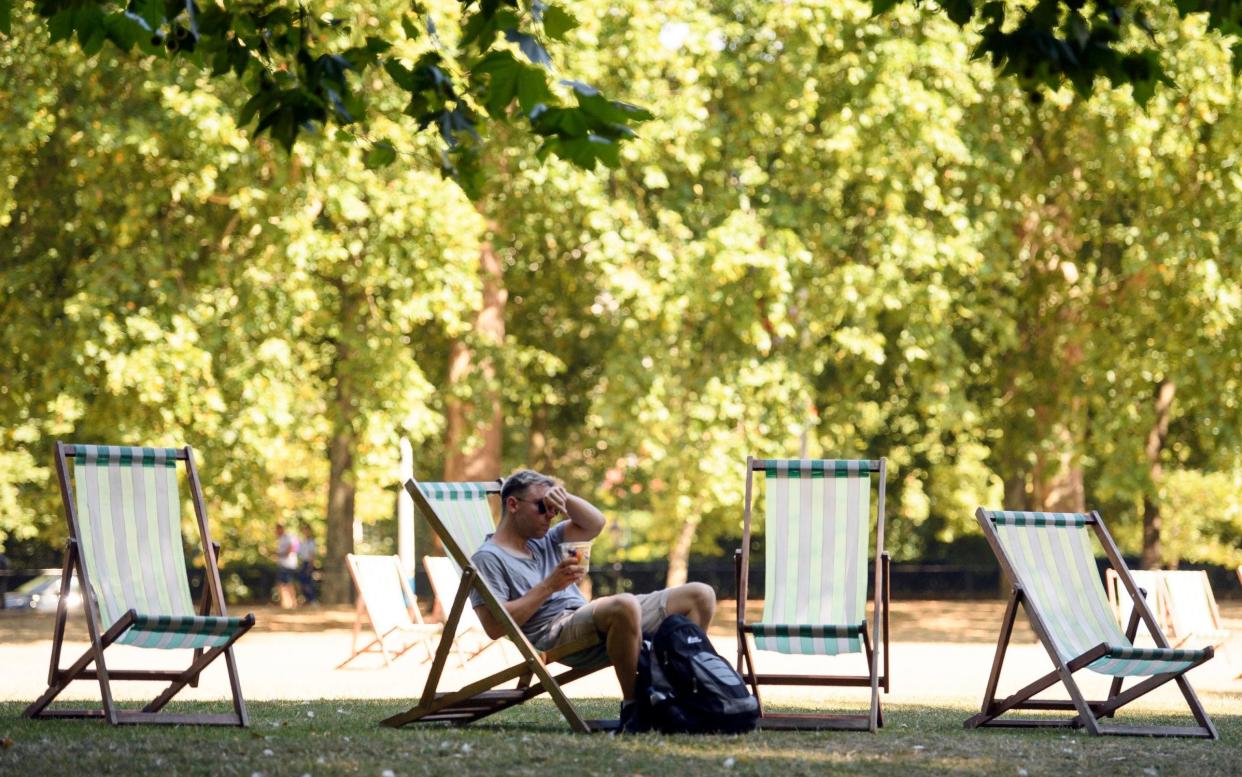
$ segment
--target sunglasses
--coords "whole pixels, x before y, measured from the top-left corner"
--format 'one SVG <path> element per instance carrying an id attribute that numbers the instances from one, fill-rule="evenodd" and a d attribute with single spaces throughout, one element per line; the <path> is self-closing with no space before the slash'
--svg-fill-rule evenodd
<path id="1" fill-rule="evenodd" d="M 532 503 L 536 508 L 540 515 L 545 515 L 549 512 L 545 501 L 543 498 L 535 499 L 529 499 L 514 497 L 520 501 Z"/>

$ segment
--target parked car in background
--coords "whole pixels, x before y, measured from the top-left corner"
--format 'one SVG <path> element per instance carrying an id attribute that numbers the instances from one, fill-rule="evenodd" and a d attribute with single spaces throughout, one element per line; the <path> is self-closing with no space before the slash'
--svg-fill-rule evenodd
<path id="1" fill-rule="evenodd" d="M 22 584 L 12 591 L 4 594 L 5 607 L 9 610 L 22 610 L 55 613 L 60 596 L 61 574 L 42 574 Z M 72 577 L 67 605 L 73 610 L 82 606 L 82 598 L 77 579 Z"/>

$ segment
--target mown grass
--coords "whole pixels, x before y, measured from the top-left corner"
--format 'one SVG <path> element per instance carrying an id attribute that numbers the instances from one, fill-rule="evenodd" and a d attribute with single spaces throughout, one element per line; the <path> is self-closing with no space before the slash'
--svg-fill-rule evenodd
<path id="1" fill-rule="evenodd" d="M 444 775 L 571 775 L 579 777 L 594 775 L 746 775 L 787 777 L 834 774 L 900 775 L 963 775 L 1122 774 L 1137 775 L 1242 775 L 1242 716 L 1216 716 L 1222 741 L 1132 738 L 1094 738 L 1065 731 L 964 731 L 961 723 L 972 712 L 964 708 L 889 705 L 888 724 L 878 735 L 850 732 L 766 732 L 730 737 L 572 735 L 551 703 L 541 699 L 466 728 L 418 727 L 390 731 L 376 721 L 402 708 L 400 701 L 251 702 L 252 727 L 248 730 L 204 727 L 110 727 L 98 721 L 30 721 L 20 717 L 22 704 L 0 703 L 0 739 L 12 741 L 0 750 L 0 775 L 73 777 L 102 774 L 253 775 Z M 587 717 L 615 717 L 615 700 L 586 700 L 579 705 Z M 1127 722 L 1186 723 L 1153 715 L 1128 718 Z M 184 704 L 179 709 L 227 711 L 224 704 Z"/>

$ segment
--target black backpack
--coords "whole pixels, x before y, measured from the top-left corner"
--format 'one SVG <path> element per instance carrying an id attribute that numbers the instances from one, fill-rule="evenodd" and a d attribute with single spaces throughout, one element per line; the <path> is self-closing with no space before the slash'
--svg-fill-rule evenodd
<path id="1" fill-rule="evenodd" d="M 715 650 L 704 631 L 683 615 L 671 615 L 664 620 L 651 639 L 644 641 L 639 658 L 635 700 L 639 706 L 629 730 L 636 731 L 654 730 L 666 733 L 740 733 L 752 731 L 758 726 L 759 705 L 747 688 L 743 679 Z"/>

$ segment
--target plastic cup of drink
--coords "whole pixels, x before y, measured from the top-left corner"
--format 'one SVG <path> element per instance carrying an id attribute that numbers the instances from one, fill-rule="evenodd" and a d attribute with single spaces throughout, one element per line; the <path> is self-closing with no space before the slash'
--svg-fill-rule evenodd
<path id="1" fill-rule="evenodd" d="M 577 564 L 583 568 L 584 572 L 589 570 L 589 564 L 591 548 L 591 542 L 561 542 L 560 547 L 562 560 L 574 558 Z"/>

